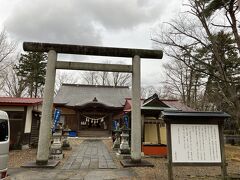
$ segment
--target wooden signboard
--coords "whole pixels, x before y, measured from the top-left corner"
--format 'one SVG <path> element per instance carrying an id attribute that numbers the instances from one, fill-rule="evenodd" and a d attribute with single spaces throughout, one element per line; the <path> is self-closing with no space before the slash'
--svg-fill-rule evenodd
<path id="1" fill-rule="evenodd" d="M 188 124 L 171 124 L 171 129 L 172 151 L 172 161 L 177 163 L 180 162 L 185 162 L 189 163 L 190 162 L 207 163 L 214 162 L 219 163 L 221 162 L 220 143 L 218 125 Z"/>
<path id="2" fill-rule="evenodd" d="M 230 117 L 228 114 L 220 112 L 193 112 L 171 111 L 163 111 L 163 117 L 167 127 L 167 136 L 168 158 L 168 176 L 169 180 L 173 180 L 173 173 L 172 166 L 221 166 L 222 174 L 222 178 L 226 179 L 227 175 L 224 152 L 223 126 L 224 119 Z"/>

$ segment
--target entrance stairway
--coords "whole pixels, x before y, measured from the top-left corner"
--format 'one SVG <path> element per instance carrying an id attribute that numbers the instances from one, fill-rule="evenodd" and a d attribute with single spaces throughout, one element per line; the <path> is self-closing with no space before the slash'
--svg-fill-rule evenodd
<path id="1" fill-rule="evenodd" d="M 80 130 L 82 131 L 78 131 L 78 137 L 108 137 L 112 135 L 108 133 L 110 132 L 109 131 L 97 130 Z"/>

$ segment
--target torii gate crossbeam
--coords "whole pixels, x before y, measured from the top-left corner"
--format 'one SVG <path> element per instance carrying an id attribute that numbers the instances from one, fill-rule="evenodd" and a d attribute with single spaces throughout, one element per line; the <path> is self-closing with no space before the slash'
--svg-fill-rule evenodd
<path id="1" fill-rule="evenodd" d="M 52 108 L 53 100 L 56 69 L 71 69 L 96 70 L 122 72 L 128 72 L 132 73 L 132 103 L 131 126 L 131 160 L 134 162 L 141 162 L 141 109 L 140 92 L 141 88 L 140 81 L 140 58 L 161 59 L 163 55 L 163 52 L 159 50 L 137 49 L 120 48 L 110 47 L 84 46 L 79 45 L 57 44 L 48 43 L 28 42 L 23 42 L 23 48 L 25 51 L 42 52 L 47 52 L 48 54 L 47 68 L 45 85 L 43 99 L 43 103 L 40 130 L 38 147 L 36 163 L 38 165 L 48 165 L 49 149 L 51 133 L 52 112 Z M 57 61 L 57 53 L 76 54 L 86 55 L 103 56 L 123 57 L 127 57 L 132 58 L 132 66 L 128 65 L 116 65 L 100 64 L 82 63 L 82 64 L 74 62 L 64 63 Z"/>

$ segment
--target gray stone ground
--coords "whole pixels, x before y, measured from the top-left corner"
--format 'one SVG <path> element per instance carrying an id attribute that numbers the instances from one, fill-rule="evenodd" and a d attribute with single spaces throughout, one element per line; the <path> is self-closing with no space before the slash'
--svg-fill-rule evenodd
<path id="1" fill-rule="evenodd" d="M 11 180 L 63 180 L 103 180 L 124 179 L 131 179 L 131 177 L 134 177 L 133 173 L 131 172 L 127 169 L 91 169 L 71 170 L 50 169 L 34 169 L 18 168 L 16 169 L 10 169 L 9 171 Z"/>
<path id="2" fill-rule="evenodd" d="M 69 170 L 82 169 L 109 169 L 115 169 L 116 167 L 111 156 L 110 155 L 106 147 L 101 140 L 85 140 L 85 141 L 81 143 L 77 150 L 67 161 L 62 168 L 63 169 Z"/>
<path id="3" fill-rule="evenodd" d="M 122 168 L 119 162 L 114 151 L 108 151 L 108 149 L 103 142 L 101 138 L 96 139 L 85 139 L 79 146 L 79 143 L 75 144 L 72 151 L 68 152 L 68 158 L 63 160 L 60 165 L 53 169 L 27 168 L 11 168 L 7 171 L 10 176 L 6 179 L 19 180 L 120 180 L 130 180 L 163 180 L 167 179 L 167 172 L 166 159 L 161 158 L 157 158 L 157 162 L 154 158 L 142 158 L 154 164 L 156 168 Z M 176 180 L 186 180 L 190 179 L 199 180 L 205 179 L 210 180 L 221 179 L 220 167 L 210 167 L 202 168 L 192 167 L 174 167 L 174 175 Z M 232 179 L 240 180 L 239 172 L 240 168 L 239 163 L 235 162 L 230 162 L 228 169 L 228 173 L 231 174 Z"/>
<path id="4" fill-rule="evenodd" d="M 74 180 L 99 180 L 128 179 L 132 179 L 135 175 L 131 170 L 127 169 L 116 169 L 116 165 L 114 164 L 113 160 L 106 147 L 101 140 L 84 140 L 79 146 L 72 154 L 64 164 L 61 169 L 59 168 L 52 169 L 20 168 L 13 168 L 8 170 L 9 176 L 10 174 L 10 179 L 15 180 L 43 180 L 47 179 L 52 180 L 61 180 L 65 179 Z"/>

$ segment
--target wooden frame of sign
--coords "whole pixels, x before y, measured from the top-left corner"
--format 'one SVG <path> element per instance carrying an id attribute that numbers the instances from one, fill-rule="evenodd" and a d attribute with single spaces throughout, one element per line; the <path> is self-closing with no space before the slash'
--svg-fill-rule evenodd
<path id="1" fill-rule="evenodd" d="M 228 118 L 231 116 L 223 112 L 194 112 L 172 111 L 163 111 L 163 118 L 166 124 L 167 132 L 168 161 L 168 179 L 173 180 L 173 166 L 220 166 L 222 174 L 222 179 L 227 179 L 227 173 L 225 160 L 224 145 L 223 129 L 224 119 Z"/>

